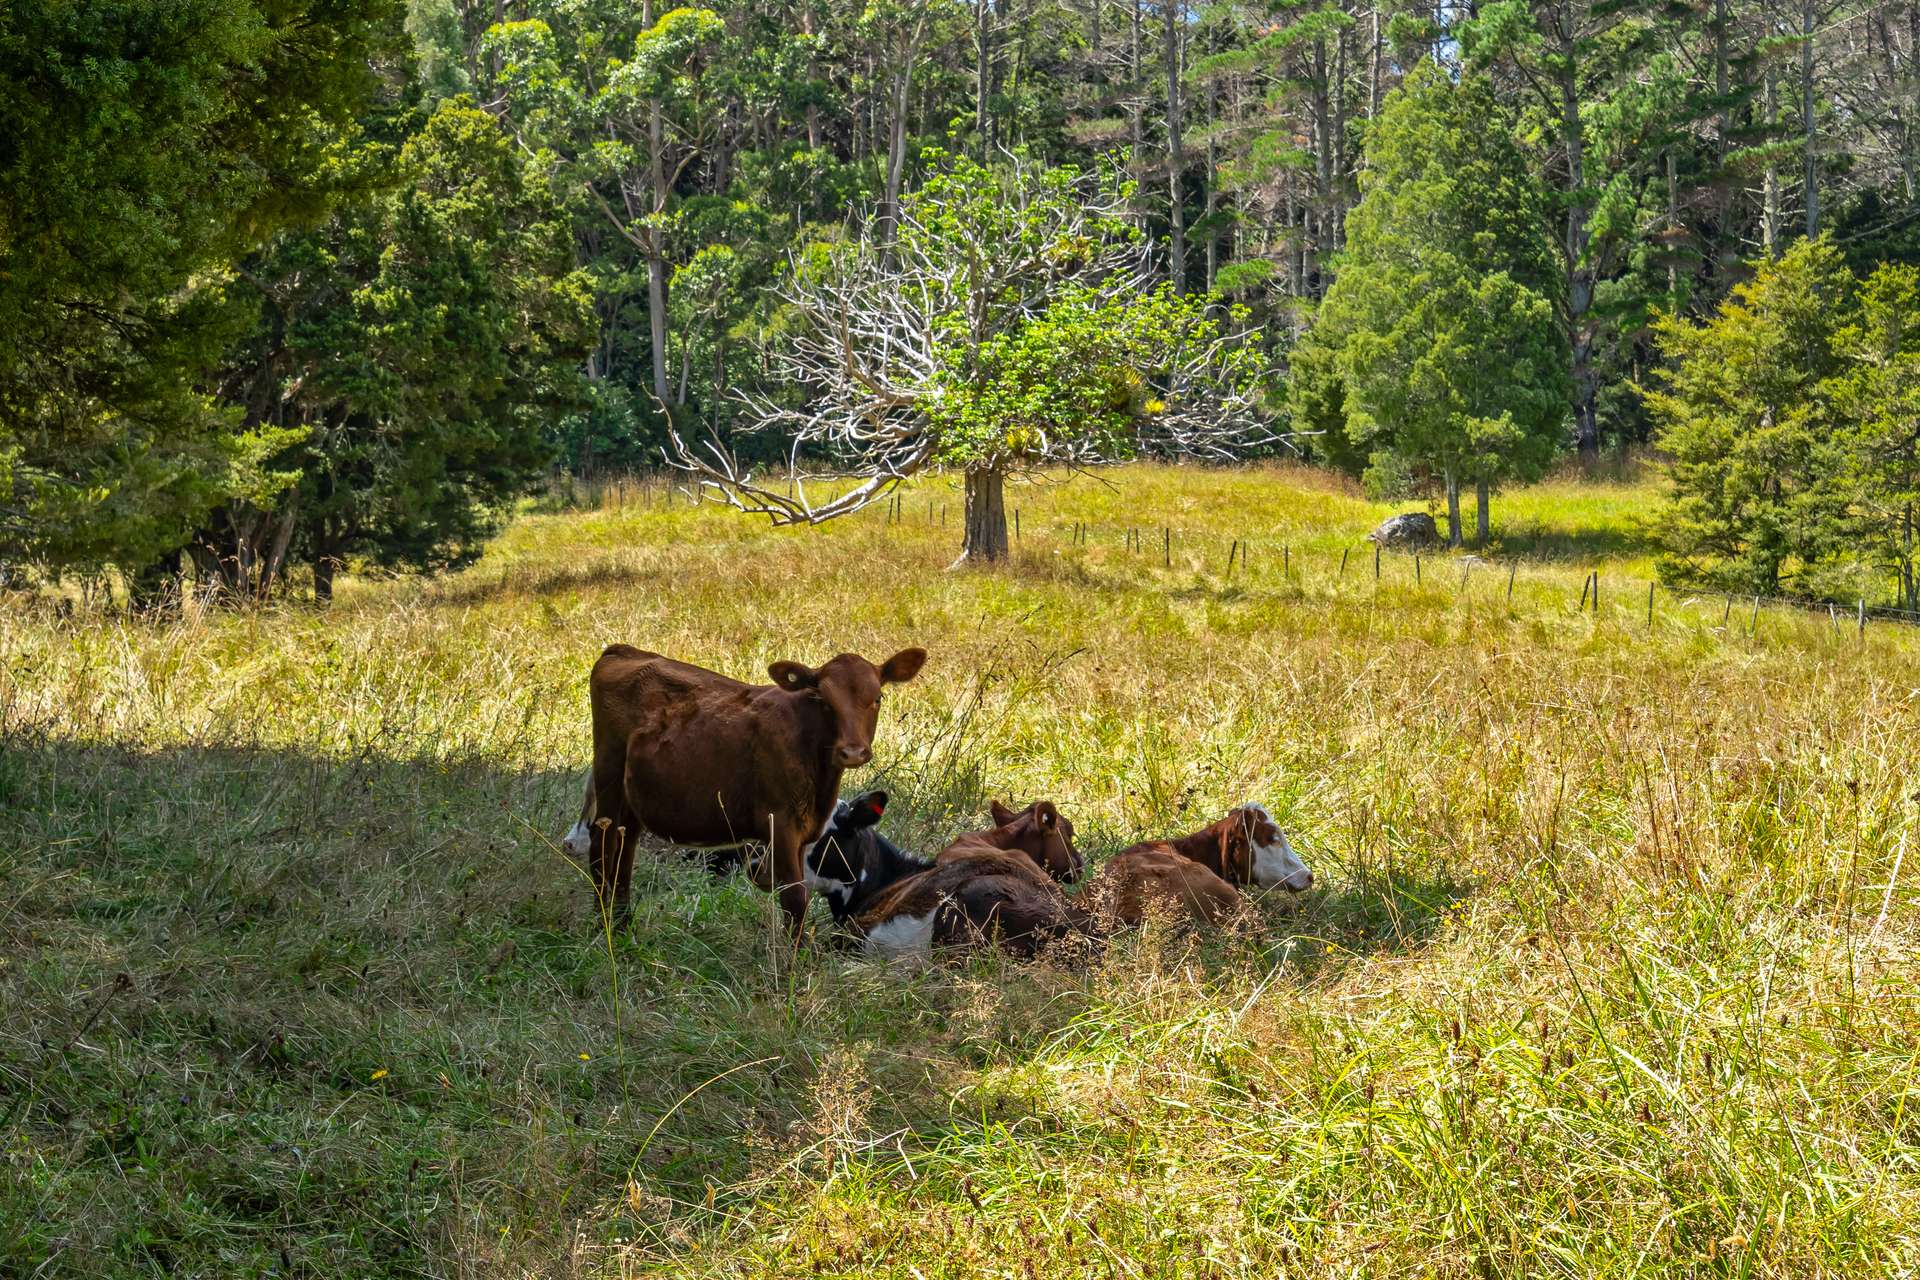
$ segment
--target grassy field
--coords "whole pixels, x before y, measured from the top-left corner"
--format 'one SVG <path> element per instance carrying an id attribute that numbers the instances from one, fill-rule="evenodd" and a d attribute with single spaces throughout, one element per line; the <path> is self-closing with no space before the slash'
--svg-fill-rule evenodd
<path id="1" fill-rule="evenodd" d="M 1360 539 L 1384 511 L 1312 472 L 1136 468 L 1012 493 L 1023 535 L 1006 571 L 945 573 L 959 536 L 956 486 L 926 481 L 901 506 L 816 530 L 776 530 L 709 505 L 527 514 L 473 570 L 437 581 L 343 582 L 338 604 L 147 623 L 8 604 L 0 635 L 0 1275 L 1331 1276 L 1900 1276 L 1920 1270 L 1920 850 L 1908 851 L 1920 802 L 1920 632 L 1658 594 L 1649 624 L 1642 484 L 1549 484 L 1495 502 L 1500 540 L 1483 559 L 1374 557 Z M 616 638 L 755 678 L 770 660 L 926 646 L 927 672 L 888 698 L 869 781 L 893 789 L 889 831 L 923 849 L 978 821 L 989 797 L 1057 800 L 1092 862 L 1143 834 L 1181 832 L 1256 798 L 1288 826 L 1319 880 L 1303 899 L 1263 901 L 1233 933 L 1199 940 L 1149 929 L 1082 972 L 977 960 L 894 969 L 813 945 L 788 958 L 769 897 L 670 859 L 641 862 L 631 935 L 597 936 L 582 875 L 558 851 L 587 754 L 586 668 Z M 1576 607 L 1597 568 L 1601 608 Z"/>

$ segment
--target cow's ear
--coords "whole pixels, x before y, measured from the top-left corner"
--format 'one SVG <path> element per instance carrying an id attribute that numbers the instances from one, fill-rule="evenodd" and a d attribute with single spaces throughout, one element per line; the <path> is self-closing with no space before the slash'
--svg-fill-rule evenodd
<path id="1" fill-rule="evenodd" d="M 875 825 L 882 818 L 889 797 L 885 791 L 873 791 L 856 798 L 849 816 L 849 824 L 857 829 Z"/>
<path id="2" fill-rule="evenodd" d="M 1243 825 L 1233 825 L 1221 830 L 1219 837 L 1221 874 L 1223 878 L 1236 883 L 1252 883 L 1252 845 Z"/>
<path id="3" fill-rule="evenodd" d="M 991 799 L 990 804 L 990 814 L 995 826 L 1005 826 L 1014 821 L 1016 815 L 997 799 Z"/>
<path id="4" fill-rule="evenodd" d="M 817 670 L 796 662 L 778 661 L 769 665 L 768 672 L 774 682 L 782 688 L 795 691 L 817 688 L 821 676 Z"/>
<path id="5" fill-rule="evenodd" d="M 1058 825 L 1060 818 L 1056 807 L 1049 801 L 1041 801 L 1035 807 L 1036 819 L 1043 828 L 1050 830 Z"/>
<path id="6" fill-rule="evenodd" d="M 907 648 L 893 655 L 880 667 L 880 676 L 883 684 L 902 683 L 912 680 L 919 672 L 925 663 L 927 655 L 925 650 L 920 648 Z"/>

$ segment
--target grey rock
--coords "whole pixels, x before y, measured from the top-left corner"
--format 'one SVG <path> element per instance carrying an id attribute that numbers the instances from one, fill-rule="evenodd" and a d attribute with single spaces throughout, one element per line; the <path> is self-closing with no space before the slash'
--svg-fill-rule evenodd
<path id="1" fill-rule="evenodd" d="M 1435 545 L 1441 541 L 1435 518 L 1424 512 L 1412 512 L 1392 516 L 1380 524 L 1369 536 L 1370 540 L 1384 547 L 1417 547 Z"/>

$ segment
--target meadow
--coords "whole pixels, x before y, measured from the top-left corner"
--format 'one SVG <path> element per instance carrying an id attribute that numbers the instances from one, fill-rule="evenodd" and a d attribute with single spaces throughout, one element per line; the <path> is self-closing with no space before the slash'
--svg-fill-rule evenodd
<path id="1" fill-rule="evenodd" d="M 1477 557 L 1374 555 L 1362 537 L 1387 510 L 1310 470 L 1137 467 L 1009 491 L 1022 533 L 1005 570 L 946 572 L 959 543 L 957 482 L 923 480 L 898 509 L 796 530 L 639 491 L 523 513 L 473 569 L 435 580 L 342 580 L 336 604 L 139 620 L 11 597 L 0 627 L 0 1275 L 337 1276 L 1896 1276 L 1920 1273 L 1920 850 L 1908 851 L 1919 805 L 1920 631 L 1656 592 L 1635 518 L 1651 483 L 1555 481 L 1495 500 L 1496 542 Z M 889 833 L 921 850 L 979 822 L 989 799 L 1058 801 L 1091 863 L 1144 835 L 1187 832 L 1247 799 L 1266 802 L 1317 874 L 1309 894 L 1264 898 L 1224 936 L 1151 927 L 1077 969 L 977 957 L 919 967 L 877 964 L 814 940 L 790 955 L 769 897 L 675 858 L 641 859 L 631 933 L 601 933 L 582 872 L 560 852 L 589 748 L 585 672 L 610 640 L 628 640 L 753 680 L 771 660 L 928 648 L 926 672 L 887 696 L 873 765 L 848 781 L 890 789 Z M 1600 607 L 1578 604 L 1597 569 Z"/>

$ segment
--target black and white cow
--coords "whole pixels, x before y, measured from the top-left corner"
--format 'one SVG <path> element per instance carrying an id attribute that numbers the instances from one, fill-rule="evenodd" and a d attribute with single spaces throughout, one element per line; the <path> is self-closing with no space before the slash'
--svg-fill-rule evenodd
<path id="1" fill-rule="evenodd" d="M 879 893 L 905 877 L 931 868 L 933 863 L 905 852 L 876 829 L 890 797 L 885 791 L 873 790 L 839 803 L 822 836 L 807 850 L 806 867 L 811 886 L 826 898 L 836 924 L 844 925 Z"/>

